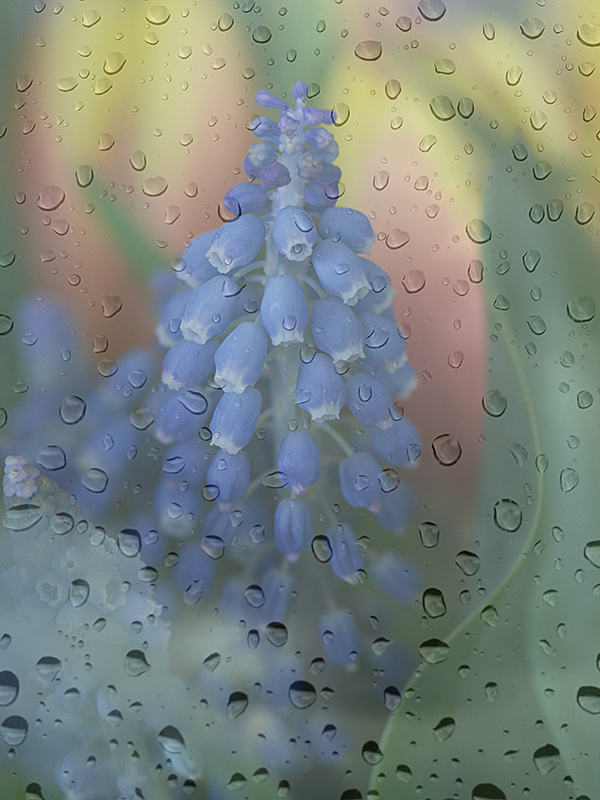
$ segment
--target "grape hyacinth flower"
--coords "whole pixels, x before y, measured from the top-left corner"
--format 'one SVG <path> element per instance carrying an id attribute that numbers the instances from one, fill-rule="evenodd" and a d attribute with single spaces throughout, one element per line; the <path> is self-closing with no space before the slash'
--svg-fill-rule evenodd
<path id="1" fill-rule="evenodd" d="M 172 281 L 162 284 L 157 339 L 162 351 L 152 362 L 147 352 L 130 354 L 100 389 L 71 390 L 61 404 L 69 418 L 32 426 L 19 456 L 24 424 L 5 437 L 5 524 L 12 536 L 13 556 L 5 559 L 0 609 L 9 628 L 11 605 L 18 605 L 21 628 L 46 626 L 30 657 L 15 648 L 6 668 L 16 678 L 38 671 L 34 689 L 20 682 L 20 710 L 0 721 L 4 739 L 34 765 L 36 704 L 45 703 L 42 728 L 61 714 L 64 740 L 52 732 L 57 781 L 65 796 L 84 800 L 117 795 L 127 800 L 154 795 L 144 787 L 157 762 L 191 791 L 206 773 L 215 796 L 233 783 L 230 752 L 255 769 L 259 756 L 278 774 L 305 769 L 304 757 L 283 745 L 317 726 L 315 678 L 325 661 L 348 676 L 375 657 L 364 644 L 370 634 L 362 605 L 368 591 L 378 604 L 414 601 L 420 590 L 417 573 L 391 552 L 410 512 L 411 496 L 395 469 L 415 466 L 420 452 L 419 437 L 398 403 L 411 392 L 415 380 L 392 308 L 394 294 L 388 274 L 366 257 L 376 236 L 366 215 L 337 205 L 341 172 L 334 164 L 339 148 L 327 126 L 336 122 L 333 112 L 308 106 L 306 84 L 292 87 L 293 107 L 266 90 L 256 93 L 257 104 L 281 112 L 277 122 L 260 115 L 249 126 L 260 141 L 252 145 L 243 166 L 250 180 L 230 188 L 223 201 L 234 219 L 193 239 L 173 266 Z M 284 653 L 276 669 L 267 655 L 274 646 Z M 177 647 L 182 661 L 168 665 L 168 647 Z M 166 784 L 155 797 L 174 797 Z M 321 751 L 324 761 L 345 749 Z M 78 738 L 78 718 L 90 729 Z M 73 656 L 66 641 L 81 641 Z M 102 647 L 111 654 L 103 666 Z M 407 676 L 398 666 L 398 684 Z"/>

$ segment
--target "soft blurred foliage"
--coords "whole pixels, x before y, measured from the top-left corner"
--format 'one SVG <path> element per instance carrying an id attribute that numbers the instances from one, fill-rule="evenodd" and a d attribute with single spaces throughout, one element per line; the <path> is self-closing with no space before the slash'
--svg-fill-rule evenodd
<path id="1" fill-rule="evenodd" d="M 390 273 L 398 293 L 395 306 L 420 383 L 406 406 L 425 443 L 419 470 L 410 476 L 419 509 L 398 549 L 418 564 L 426 586 L 442 592 L 447 612 L 436 617 L 417 607 L 399 614 L 391 627 L 415 660 L 424 658 L 393 715 L 383 707 L 379 727 L 383 757 L 355 753 L 356 771 L 341 782 L 365 792 L 366 770 L 373 768 L 370 798 L 522 797 L 591 798 L 599 795 L 595 714 L 600 710 L 597 636 L 597 488 L 599 349 L 594 301 L 599 302 L 598 229 L 598 56 L 600 25 L 594 2 L 485 3 L 427 0 L 376 5 L 348 0 L 281 2 L 116 3 L 108 0 L 35 1 L 14 7 L 4 31 L 0 133 L 3 215 L 0 249 L 3 313 L 13 314 L 18 296 L 28 292 L 61 296 L 77 314 L 86 346 L 99 360 L 151 339 L 154 322 L 146 281 L 180 254 L 187 240 L 220 224 L 222 195 L 240 176 L 239 166 L 252 138 L 245 123 L 257 112 L 253 93 L 264 86 L 284 97 L 296 79 L 308 82 L 316 105 L 336 108 L 345 194 L 340 202 L 368 214 L 379 237 L 370 257 Z M 20 344 L 6 335 L 0 341 L 5 372 L 0 401 L 10 411 L 19 401 L 19 375 L 13 360 Z M 441 530 L 436 548 L 427 540 L 428 522 Z M 478 570 L 456 566 L 464 550 Z"/>

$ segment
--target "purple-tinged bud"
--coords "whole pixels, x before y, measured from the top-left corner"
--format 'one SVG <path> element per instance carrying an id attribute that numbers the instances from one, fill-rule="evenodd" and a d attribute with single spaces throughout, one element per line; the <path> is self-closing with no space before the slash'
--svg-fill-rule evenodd
<path id="1" fill-rule="evenodd" d="M 285 434 L 280 445 L 278 459 L 278 467 L 283 485 L 290 488 L 295 494 L 300 495 L 304 494 L 309 486 L 319 480 L 321 468 L 321 459 L 319 449 L 316 440 L 309 432 L 296 431 Z"/>
<path id="2" fill-rule="evenodd" d="M 227 392 L 241 393 L 249 385 L 255 382 L 260 377 L 266 356 L 268 345 L 268 336 L 262 326 L 248 321 L 239 324 L 224 340 L 217 349 L 214 355 L 214 364 L 216 368 L 214 380 L 219 387 Z"/>
<path id="3" fill-rule="evenodd" d="M 308 143 L 316 150 L 320 150 L 324 149 L 330 145 L 335 141 L 335 138 L 331 132 L 323 128 L 310 128 L 304 132 L 304 137 L 307 143 Z"/>
<path id="4" fill-rule="evenodd" d="M 391 427 L 394 419 L 395 407 L 393 398 L 389 391 L 377 380 L 364 372 L 359 372 L 346 380 L 347 402 L 350 411 L 361 424 L 367 426 L 375 426 L 385 429 Z"/>
<path id="5" fill-rule="evenodd" d="M 390 427 L 385 430 L 375 427 L 369 428 L 368 433 L 371 445 L 379 457 L 394 466 L 402 466 L 406 468 L 414 468 L 421 452 L 421 444 L 419 434 L 412 424 L 403 417 L 399 419 L 394 419 Z"/>
<path id="6" fill-rule="evenodd" d="M 297 81 L 292 88 L 292 97 L 296 100 L 304 100 L 307 96 L 308 89 L 307 84 L 301 81 Z"/>
<path id="7" fill-rule="evenodd" d="M 364 346 L 365 356 L 368 363 L 376 368 L 385 370 L 389 373 L 393 373 L 407 362 L 407 357 L 405 340 L 396 323 L 384 317 L 369 312 L 361 313 L 359 318 L 363 326 L 365 335 Z"/>
<path id="8" fill-rule="evenodd" d="M 335 575 L 352 585 L 357 584 L 359 579 L 357 572 L 363 568 L 364 562 L 363 552 L 357 542 L 353 532 L 349 526 L 344 524 L 340 524 L 329 529 L 326 534 L 332 550 L 332 556 L 329 562 Z"/>
<path id="9" fill-rule="evenodd" d="M 255 181 L 259 179 L 260 175 L 260 167 L 256 167 L 253 163 L 249 155 L 248 155 L 242 160 L 242 165 L 243 169 L 247 176 L 250 180 Z"/>
<path id="10" fill-rule="evenodd" d="M 215 455 L 208 469 L 206 480 L 208 490 L 215 488 L 215 495 L 214 499 L 218 499 L 220 511 L 227 511 L 233 503 L 241 501 L 245 495 L 249 485 L 250 474 L 249 459 L 247 453 L 242 450 L 234 454 L 220 450 Z"/>
<path id="11" fill-rule="evenodd" d="M 323 353 L 316 353 L 310 362 L 301 362 L 298 371 L 296 387 L 296 394 L 298 405 L 303 409 L 309 412 L 313 421 L 338 419 L 340 411 L 346 403 L 346 395 L 344 379 L 338 374 L 330 357 Z"/>
<path id="12" fill-rule="evenodd" d="M 31 498 L 37 492 L 37 487 L 35 483 L 35 479 L 40 476 L 40 471 L 27 463 L 25 458 L 21 456 L 7 456 L 5 460 L 5 474 L 3 480 L 3 491 L 6 498 L 15 497 L 26 500 Z"/>
<path id="13" fill-rule="evenodd" d="M 168 352 L 163 360 L 161 380 L 172 390 L 177 390 L 197 387 L 214 373 L 214 357 L 218 344 L 216 340 L 212 339 L 202 345 L 181 338 Z"/>
<path id="14" fill-rule="evenodd" d="M 266 90 L 259 90 L 255 95 L 255 101 L 259 106 L 284 110 L 289 110 L 289 107 L 287 103 L 270 92 Z"/>
<path id="15" fill-rule="evenodd" d="M 238 216 L 244 214 L 263 211 L 268 201 L 266 194 L 260 185 L 254 183 L 242 182 L 231 188 L 225 195 L 223 199 L 223 204 L 229 212 Z"/>
<path id="16" fill-rule="evenodd" d="M 275 162 L 278 154 L 276 148 L 272 144 L 264 142 L 259 142 L 251 145 L 250 144 L 248 156 L 252 164 L 256 167 L 260 169 Z"/>
<path id="17" fill-rule="evenodd" d="M 211 230 L 197 236 L 189 242 L 184 251 L 182 258 L 174 268 L 179 278 L 185 281 L 191 288 L 196 288 L 208 280 L 216 275 L 215 269 L 206 256 L 215 235 L 215 230 Z"/>
<path id="18" fill-rule="evenodd" d="M 311 181 L 319 175 L 323 169 L 323 165 L 320 159 L 311 153 L 307 153 L 297 160 L 297 172 L 300 178 L 307 181 Z"/>
<path id="19" fill-rule="evenodd" d="M 363 259 L 367 279 L 371 290 L 356 304 L 356 312 L 370 312 L 374 314 L 379 314 L 387 310 L 391 307 L 396 292 L 392 287 L 389 275 L 380 267 L 376 264 L 366 259 Z"/>
<path id="20" fill-rule="evenodd" d="M 275 511 L 274 520 L 274 534 L 276 547 L 291 563 L 295 563 L 301 553 L 309 548 L 312 540 L 313 530 L 309 506 L 303 499 L 299 498 L 294 500 L 285 498 L 279 501 Z"/>
<path id="21" fill-rule="evenodd" d="M 319 209 L 334 205 L 341 195 L 340 187 L 337 181 L 326 181 L 319 172 L 319 180 L 310 181 L 304 188 L 303 193 L 305 200 L 309 205 Z"/>
<path id="22" fill-rule="evenodd" d="M 159 322 L 155 329 L 155 333 L 157 337 L 159 344 L 164 347 L 172 347 L 182 336 L 180 328 L 185 308 L 191 298 L 193 293 L 191 289 L 186 289 L 170 299 L 161 313 Z"/>
<path id="23" fill-rule="evenodd" d="M 422 591 L 422 584 L 421 579 L 414 566 L 393 553 L 387 552 L 377 557 L 370 566 L 369 573 L 377 585 L 394 600 L 409 603 L 417 599 Z"/>
<path id="24" fill-rule="evenodd" d="M 235 454 L 249 443 L 256 427 L 262 404 L 262 397 L 260 392 L 252 387 L 247 387 L 240 395 L 230 392 L 224 393 L 218 403 L 209 426 L 212 433 L 212 444 L 231 454 Z"/>
<path id="25" fill-rule="evenodd" d="M 313 251 L 312 262 L 321 284 L 326 291 L 340 298 L 348 305 L 353 306 L 360 299 L 366 295 L 370 288 L 367 280 L 363 262 L 348 246 L 341 242 L 336 242 L 330 239 L 326 239 L 317 245 Z"/>
<path id="26" fill-rule="evenodd" d="M 193 438 L 206 423 L 205 415 L 209 408 L 208 400 L 201 392 L 188 390 L 175 393 L 169 391 L 156 412 L 154 427 L 154 434 L 161 443 L 166 444 Z"/>
<path id="27" fill-rule="evenodd" d="M 306 125 L 315 126 L 322 124 L 333 124 L 335 119 L 333 111 L 311 107 L 306 107 L 303 112 L 303 118 Z"/>
<path id="28" fill-rule="evenodd" d="M 270 191 L 289 184 L 291 181 L 291 177 L 287 167 L 277 161 L 260 169 L 260 183 L 265 191 Z"/>
<path id="29" fill-rule="evenodd" d="M 286 274 L 269 277 L 265 288 L 260 309 L 261 324 L 270 336 L 273 345 L 285 345 L 304 341 L 303 331 L 309 320 L 309 315 L 302 287 L 296 277 Z"/>
<path id="30" fill-rule="evenodd" d="M 384 493 L 382 487 L 384 477 L 382 468 L 374 457 L 368 453 L 359 452 L 343 460 L 339 467 L 339 476 L 342 493 L 347 503 L 355 508 L 366 508 L 375 514 L 380 510 Z"/>
<path id="31" fill-rule="evenodd" d="M 288 115 L 283 115 L 278 122 L 278 126 L 281 134 L 288 136 L 296 132 L 300 124 L 298 120 Z"/>
<path id="32" fill-rule="evenodd" d="M 251 120 L 248 125 L 249 130 L 256 136 L 263 139 L 273 139 L 278 140 L 280 133 L 278 125 L 274 121 L 267 117 L 259 116 Z"/>
<path id="33" fill-rule="evenodd" d="M 277 214 L 273 227 L 273 241 L 279 252 L 292 261 L 303 261 L 310 255 L 318 240 L 317 233 L 313 220 L 303 209 L 292 205 L 283 207 Z"/>
<path id="34" fill-rule="evenodd" d="M 376 237 L 369 220 L 363 213 L 349 208 L 339 207 L 325 208 L 318 225 L 318 233 L 324 239 L 331 239 L 342 242 L 355 252 L 368 253 L 375 241 Z"/>
<path id="35" fill-rule="evenodd" d="M 221 273 L 227 273 L 251 263 L 255 258 L 263 244 L 266 234 L 264 223 L 256 216 L 249 214 L 244 215 L 224 224 L 215 234 L 211 245 L 206 255 L 211 264 Z"/>
<path id="36" fill-rule="evenodd" d="M 327 296 L 316 301 L 313 306 L 311 326 L 313 338 L 316 347 L 328 354 L 336 364 L 355 360 L 359 358 L 364 358 L 363 343 L 363 329 L 358 318 L 350 308 L 340 299 L 334 296 Z"/>
<path id="37" fill-rule="evenodd" d="M 240 290 L 237 284 L 230 277 L 217 275 L 193 291 L 185 307 L 181 323 L 181 331 L 184 337 L 199 344 L 204 344 L 210 338 L 223 332 L 231 320 L 236 304 L 236 297 Z"/>
<path id="38" fill-rule="evenodd" d="M 328 663 L 350 669 L 356 666 L 357 659 L 361 648 L 361 636 L 358 628 L 350 611 L 343 609 L 338 609 L 322 616 L 319 620 L 319 628 L 323 645 L 323 652 Z"/>

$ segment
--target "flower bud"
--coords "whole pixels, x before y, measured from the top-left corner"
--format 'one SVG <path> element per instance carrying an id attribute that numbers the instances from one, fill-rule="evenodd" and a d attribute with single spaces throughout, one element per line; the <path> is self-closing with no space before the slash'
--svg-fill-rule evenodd
<path id="1" fill-rule="evenodd" d="M 277 549 L 286 556 L 290 562 L 294 563 L 298 558 L 300 553 L 309 548 L 313 534 L 312 524 L 309 506 L 303 499 L 299 498 L 294 500 L 286 498 L 279 501 L 275 511 L 274 520 L 274 536 Z"/>
<path id="2" fill-rule="evenodd" d="M 277 213 L 273 228 L 273 241 L 278 250 L 291 261 L 303 261 L 310 255 L 317 240 L 317 233 L 312 219 L 304 210 L 294 206 L 286 206 Z"/>
<path id="3" fill-rule="evenodd" d="M 359 452 L 343 460 L 339 467 L 339 476 L 342 493 L 349 505 L 356 508 L 366 508 L 375 513 L 380 510 L 383 497 L 381 482 L 382 470 L 376 459 L 370 454 L 363 452 Z"/>
<path id="4" fill-rule="evenodd" d="M 349 306 L 355 305 L 357 301 L 366 295 L 370 288 L 367 280 L 363 262 L 348 246 L 341 242 L 336 242 L 330 239 L 326 239 L 315 247 L 312 258 L 313 265 L 323 288 L 329 293 L 341 298 Z"/>
<path id="5" fill-rule="evenodd" d="M 212 243 L 206 254 L 209 261 L 219 272 L 225 274 L 251 263 L 259 252 L 263 244 L 265 236 L 265 228 L 263 222 L 257 217 L 251 214 L 246 214 L 236 219 L 226 223 L 215 233 Z"/>
<path id="6" fill-rule="evenodd" d="M 368 363 L 377 368 L 393 373 L 407 361 L 407 357 L 405 340 L 395 322 L 391 321 L 380 315 L 376 315 L 368 311 L 359 315 L 365 334 L 364 342 L 365 350 L 365 356 Z"/>
<path id="7" fill-rule="evenodd" d="M 260 185 L 254 183 L 242 182 L 231 188 L 225 195 L 223 199 L 223 204 L 229 212 L 238 216 L 250 213 L 259 212 L 263 210 L 268 202 L 266 194 Z"/>
<path id="8" fill-rule="evenodd" d="M 382 383 L 363 372 L 359 372 L 346 380 L 347 402 L 350 411 L 361 424 L 367 426 L 376 426 L 383 429 L 391 427 L 393 421 L 394 400 L 392 396 Z"/>
<path id="9" fill-rule="evenodd" d="M 328 354 L 336 364 L 349 361 L 353 361 L 359 358 L 364 358 L 363 343 L 364 334 L 363 329 L 358 318 L 351 309 L 338 298 L 333 296 L 327 296 L 316 301 L 313 306 L 311 325 L 313 340 L 316 347 Z"/>
<path id="10" fill-rule="evenodd" d="M 261 324 L 270 336 L 273 345 L 296 343 L 304 341 L 303 332 L 309 318 L 306 302 L 302 288 L 297 278 L 291 275 L 287 274 L 270 277 L 266 284 L 260 308 Z"/>
<path id="11" fill-rule="evenodd" d="M 214 338 L 202 345 L 181 338 L 168 352 L 163 360 L 161 380 L 172 390 L 177 390 L 197 387 L 214 373 L 214 356 L 218 343 Z"/>
<path id="12" fill-rule="evenodd" d="M 217 349 L 214 355 L 214 362 L 216 369 L 214 379 L 215 383 L 226 392 L 241 393 L 249 385 L 258 380 L 262 371 L 268 347 L 268 337 L 261 325 L 247 321 L 239 324 L 224 340 Z"/>
<path id="13" fill-rule="evenodd" d="M 368 253 L 375 241 L 376 235 L 366 215 L 354 209 L 335 206 L 325 209 L 319 221 L 318 232 L 323 239 L 331 239 L 336 242 L 340 241 L 357 253 Z"/>
<path id="14" fill-rule="evenodd" d="M 313 421 L 337 419 L 340 411 L 346 403 L 346 395 L 344 379 L 338 374 L 330 357 L 323 353 L 316 353 L 310 362 L 301 362 L 298 371 L 296 387 L 296 394 L 298 405 L 303 409 L 309 412 Z"/>
<path id="15" fill-rule="evenodd" d="M 213 436 L 210 442 L 228 453 L 235 454 L 249 443 L 256 427 L 262 403 L 261 393 L 253 387 L 247 387 L 242 393 L 238 394 L 231 392 L 224 393 L 218 403 L 209 426 Z"/>
<path id="16" fill-rule="evenodd" d="M 181 324 L 181 330 L 184 338 L 203 345 L 210 338 L 223 332 L 231 320 L 236 302 L 236 297 L 240 290 L 238 286 L 231 278 L 217 275 L 193 291 L 184 309 Z"/>
<path id="17" fill-rule="evenodd" d="M 326 534 L 329 540 L 332 551 L 332 556 L 329 562 L 335 575 L 352 585 L 358 583 L 358 572 L 364 565 L 363 551 L 358 544 L 350 525 L 340 524 L 329 529 Z"/>
<path id="18" fill-rule="evenodd" d="M 206 256 L 216 232 L 215 230 L 211 230 L 197 236 L 189 242 L 184 251 L 181 261 L 177 270 L 177 275 L 191 287 L 196 288 L 208 280 L 216 275 L 215 269 Z"/>
<path id="19" fill-rule="evenodd" d="M 234 454 L 220 450 L 215 455 L 208 469 L 206 479 L 207 487 L 215 487 L 220 510 L 227 511 L 231 505 L 243 499 L 249 486 L 250 474 L 249 459 L 247 453 L 242 450 Z"/>
<path id="20" fill-rule="evenodd" d="M 321 459 L 319 449 L 316 440 L 309 432 L 295 431 L 285 435 L 280 444 L 278 460 L 278 468 L 282 479 L 283 485 L 289 487 L 295 494 L 300 495 L 304 494 L 309 486 L 319 479 L 321 467 Z"/>

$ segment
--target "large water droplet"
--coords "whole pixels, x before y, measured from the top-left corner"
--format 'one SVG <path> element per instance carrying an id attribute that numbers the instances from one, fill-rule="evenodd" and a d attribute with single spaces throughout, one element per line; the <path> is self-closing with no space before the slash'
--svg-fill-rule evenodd
<path id="1" fill-rule="evenodd" d="M 486 783 L 484 784 L 479 784 L 475 786 L 472 792 L 472 800 L 507 800 L 505 793 L 495 785 L 490 783 Z"/>
<path id="2" fill-rule="evenodd" d="M 83 13 L 82 18 L 82 23 L 85 28 L 90 28 L 99 22 L 101 18 L 100 14 L 97 10 L 93 9 L 89 9 Z"/>
<path id="3" fill-rule="evenodd" d="M 453 434 L 442 434 L 434 439 L 432 443 L 432 448 L 434 456 L 440 465 L 445 466 L 451 466 L 457 463 L 461 457 L 462 453 L 462 449 L 459 440 Z"/>
<path id="4" fill-rule="evenodd" d="M 492 237 L 492 231 L 486 223 L 480 219 L 471 219 L 466 226 L 466 232 L 468 236 L 474 243 L 481 244 L 488 242 Z"/>
<path id="5" fill-rule="evenodd" d="M 72 395 L 64 398 L 59 407 L 59 415 L 62 421 L 66 424 L 72 425 L 81 421 L 85 415 L 86 411 L 86 402 L 80 397 Z"/>
<path id="6" fill-rule="evenodd" d="M 15 715 L 5 719 L 0 726 L 0 733 L 7 744 L 11 747 L 18 746 L 24 742 L 27 736 L 28 730 L 28 723 L 23 717 Z"/>
<path id="7" fill-rule="evenodd" d="M 389 184 L 390 177 L 389 172 L 382 170 L 377 172 L 374 176 L 373 181 L 373 185 L 376 190 L 381 191 L 385 189 Z"/>
<path id="8" fill-rule="evenodd" d="M 364 761 L 369 765 L 373 766 L 381 762 L 383 758 L 383 754 L 376 741 L 367 741 L 362 748 L 362 756 Z"/>
<path id="9" fill-rule="evenodd" d="M 6 670 L 0 671 L 0 706 L 7 706 L 13 703 L 16 699 L 19 692 L 19 681 L 17 676 L 12 671 Z"/>
<path id="10" fill-rule="evenodd" d="M 146 14 L 146 20 L 150 23 L 156 25 L 163 25 L 169 20 L 171 15 L 169 9 L 163 5 L 155 5 L 150 8 Z"/>
<path id="11" fill-rule="evenodd" d="M 317 694 L 314 686 L 308 682 L 301 680 L 297 680 L 292 683 L 289 688 L 289 697 L 292 704 L 299 709 L 305 709 L 311 706 L 316 700 Z"/>
<path id="12" fill-rule="evenodd" d="M 433 728 L 433 732 L 436 739 L 440 742 L 445 741 L 451 737 L 456 728 L 456 721 L 451 717 L 446 717 L 441 719 L 439 723 Z"/>
<path id="13" fill-rule="evenodd" d="M 271 40 L 272 36 L 271 30 L 265 26 L 259 26 L 252 32 L 252 37 L 255 42 L 259 44 L 266 44 Z"/>
<path id="14" fill-rule="evenodd" d="M 65 92 L 69 92 L 73 90 L 78 86 L 78 82 L 75 78 L 71 77 L 66 77 L 61 79 L 57 83 L 57 87 L 60 91 Z"/>
<path id="15" fill-rule="evenodd" d="M 152 197 L 156 197 L 164 194 L 168 187 L 168 182 L 164 177 L 158 176 L 156 177 L 146 179 L 142 184 L 142 190 L 145 195 Z"/>
<path id="16" fill-rule="evenodd" d="M 103 298 L 101 305 L 103 314 L 106 318 L 110 318 L 116 315 L 123 307 L 123 303 L 120 297 L 108 295 Z"/>
<path id="17" fill-rule="evenodd" d="M 530 123 L 533 129 L 537 131 L 541 130 L 547 125 L 548 121 L 548 117 L 544 112 L 540 111 L 536 111 L 531 114 L 530 119 Z"/>
<path id="18" fill-rule="evenodd" d="M 41 190 L 37 199 L 37 205 L 41 210 L 50 211 L 57 209 L 64 201 L 66 196 L 64 191 L 61 187 L 54 185 L 48 185 Z"/>
<path id="19" fill-rule="evenodd" d="M 577 29 L 577 37 L 582 44 L 592 47 L 600 46 L 600 25 L 593 23 L 584 23 Z"/>
<path id="20" fill-rule="evenodd" d="M 593 686 L 582 686 L 578 689 L 577 696 L 577 702 L 580 707 L 583 710 L 591 714 L 600 714 L 600 688 Z"/>
<path id="21" fill-rule="evenodd" d="M 456 111 L 450 98 L 444 95 L 440 95 L 433 98 L 430 102 L 430 108 L 435 117 L 443 121 L 447 121 L 455 117 Z"/>
<path id="22" fill-rule="evenodd" d="M 398 249 L 406 245 L 410 240 L 410 235 L 405 231 L 395 228 L 386 236 L 386 245 L 391 249 Z"/>
<path id="23" fill-rule="evenodd" d="M 132 677 L 137 677 L 149 671 L 151 668 L 146 659 L 145 653 L 141 650 L 134 649 L 129 651 L 126 655 L 124 664 L 126 673 Z"/>
<path id="24" fill-rule="evenodd" d="M 595 208 L 593 204 L 589 202 L 582 202 L 577 205 L 575 215 L 575 219 L 579 225 L 585 225 L 589 223 L 594 216 L 595 212 Z"/>
<path id="25" fill-rule="evenodd" d="M 400 95 L 401 89 L 401 85 L 399 81 L 394 79 L 391 79 L 386 82 L 385 87 L 385 92 L 387 96 L 390 100 L 394 100 Z"/>
<path id="26" fill-rule="evenodd" d="M 89 598 L 90 590 L 90 585 L 85 579 L 77 579 L 71 582 L 69 590 L 69 598 L 73 607 L 77 608 L 85 604 Z"/>
<path id="27" fill-rule="evenodd" d="M 561 764 L 560 751 L 553 744 L 548 744 L 539 748 L 534 752 L 533 757 L 534 762 L 539 772 L 543 775 L 545 775 Z"/>
<path id="28" fill-rule="evenodd" d="M 256 584 L 253 584 L 248 586 L 244 592 L 245 598 L 249 605 L 255 608 L 259 608 L 263 606 L 265 602 L 265 596 L 262 587 Z"/>
<path id="29" fill-rule="evenodd" d="M 441 19 L 446 12 L 446 7 L 442 0 L 420 0 L 417 7 L 422 16 L 429 21 L 437 21 Z"/>
<path id="30" fill-rule="evenodd" d="M 106 57 L 103 68 L 106 73 L 110 75 L 118 73 L 124 66 L 127 60 L 126 56 L 122 53 L 116 51 L 111 53 Z"/>
<path id="31" fill-rule="evenodd" d="M 77 167 L 75 171 L 75 176 L 77 184 L 80 188 L 85 188 L 91 184 L 94 178 L 94 173 L 93 168 L 89 165 L 82 165 Z"/>
<path id="32" fill-rule="evenodd" d="M 458 553 L 455 559 L 455 562 L 464 574 L 468 576 L 474 575 L 479 570 L 481 563 L 479 556 L 475 553 L 464 550 Z"/>
<path id="33" fill-rule="evenodd" d="M 419 150 L 422 152 L 429 152 L 437 142 L 437 137 L 430 134 L 423 137 L 419 143 Z"/>
<path id="34" fill-rule="evenodd" d="M 568 315 L 574 322 L 579 323 L 589 322 L 594 318 L 596 313 L 595 302 L 593 298 L 588 296 L 578 296 L 570 299 L 567 304 L 567 311 Z"/>
<path id="35" fill-rule="evenodd" d="M 119 549 L 123 555 L 129 558 L 133 558 L 139 554 L 141 550 L 141 538 L 140 534 L 136 529 L 126 528 L 120 531 L 117 537 L 117 541 Z"/>
<path id="36" fill-rule="evenodd" d="M 530 39 L 536 39 L 541 36 L 545 29 L 545 25 L 543 21 L 537 18 L 526 18 L 520 25 L 520 29 L 523 35 Z"/>
<path id="37" fill-rule="evenodd" d="M 494 521 L 498 528 L 507 532 L 512 533 L 516 532 L 520 528 L 522 521 L 522 512 L 518 504 L 512 499 L 505 498 L 496 502 L 494 506 Z"/>
<path id="38" fill-rule="evenodd" d="M 429 617 L 434 618 L 443 616 L 447 610 L 443 594 L 438 588 L 428 588 L 423 594 L 422 602 L 424 610 Z"/>
<path id="39" fill-rule="evenodd" d="M 185 741 L 180 731 L 172 725 L 167 725 L 159 732 L 158 737 L 159 741 L 166 753 L 173 754 L 180 754 L 186 749 Z"/>
<path id="40" fill-rule="evenodd" d="M 241 715 L 246 709 L 248 705 L 248 698 L 246 694 L 242 692 L 233 692 L 230 696 L 227 705 L 227 712 L 229 717 L 235 718 Z"/>
<path id="41" fill-rule="evenodd" d="M 450 648 L 448 644 L 438 639 L 430 639 L 423 642 L 419 647 L 419 654 L 428 664 L 435 664 L 442 663 L 448 657 Z"/>
<path id="42" fill-rule="evenodd" d="M 234 19 L 232 15 L 226 13 L 222 14 L 218 21 L 218 29 L 222 31 L 226 31 L 230 29 L 234 24 Z"/>
<path id="43" fill-rule="evenodd" d="M 50 685 L 56 678 L 62 666 L 62 663 L 59 659 L 52 656 L 46 656 L 39 659 L 35 667 L 36 678 L 45 686 Z"/>
<path id="44" fill-rule="evenodd" d="M 578 485 L 580 478 L 578 472 L 571 468 L 567 468 L 562 470 L 559 477 L 560 486 L 562 491 L 566 493 L 570 492 Z"/>
<path id="45" fill-rule="evenodd" d="M 423 522 L 419 528 L 419 534 L 423 546 L 427 548 L 438 546 L 440 533 L 439 528 L 434 522 Z"/>
<path id="46" fill-rule="evenodd" d="M 280 622 L 271 622 L 266 626 L 265 635 L 268 641 L 276 647 L 281 647 L 288 641 L 288 632 L 286 626 Z"/>
<path id="47" fill-rule="evenodd" d="M 374 61 L 380 58 L 382 54 L 382 45 L 380 41 L 372 40 L 366 40 L 359 43 L 355 48 L 355 55 L 360 59 L 366 61 Z"/>
<path id="48" fill-rule="evenodd" d="M 311 547 L 313 554 L 318 561 L 322 563 L 325 563 L 331 560 L 333 553 L 330 542 L 327 536 L 323 535 L 318 535 L 313 538 Z"/>
<path id="49" fill-rule="evenodd" d="M 454 74 L 456 70 L 456 64 L 450 59 L 444 58 L 442 59 L 436 59 L 434 63 L 434 68 L 436 73 L 440 74 L 449 75 Z"/>
<path id="50" fill-rule="evenodd" d="M 108 483 L 108 476 L 105 471 L 99 468 L 89 468 L 84 474 L 81 479 L 82 485 L 90 491 L 94 493 L 103 493 Z"/>

